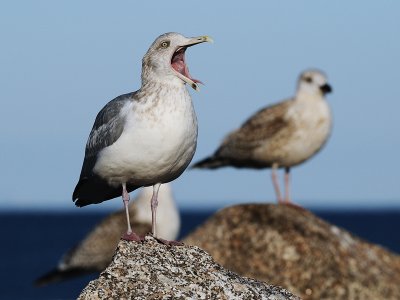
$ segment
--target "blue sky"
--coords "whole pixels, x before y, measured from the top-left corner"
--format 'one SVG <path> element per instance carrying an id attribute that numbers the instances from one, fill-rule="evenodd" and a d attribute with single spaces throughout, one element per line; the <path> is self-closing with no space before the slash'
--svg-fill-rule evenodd
<path id="1" fill-rule="evenodd" d="M 141 60 L 148 47 L 157 36 L 165 32 L 176 31 L 188 36 L 211 35 L 216 43 L 193 47 L 186 53 L 191 74 L 205 83 L 199 94 L 191 90 L 199 121 L 199 138 L 195 161 L 212 153 L 226 134 L 237 127 L 253 113 L 262 107 L 293 95 L 298 74 L 306 68 L 315 67 L 325 71 L 335 92 L 327 97 L 334 113 L 334 130 L 326 147 L 313 159 L 293 170 L 293 197 L 296 202 L 307 207 L 353 206 L 358 207 L 400 206 L 400 183 L 398 171 L 400 164 L 399 104 L 400 54 L 400 1 L 247 1 L 223 3 L 218 1 L 189 2 L 185 1 L 117 1 L 36 1 L 32 2 L 4 1 L 0 3 L 0 80 L 1 84 L 0 153 L 1 173 L 0 208 L 74 208 L 71 195 L 80 173 L 86 140 L 97 112 L 110 100 L 116 96 L 139 88 Z M 174 193 L 181 207 L 218 207 L 241 202 L 275 201 L 269 170 L 260 171 L 226 168 L 214 171 L 199 170 L 187 171 L 173 183 Z M 97 207 L 121 207 L 121 199 L 115 199 Z M 87 211 L 99 209 L 92 205 Z"/>

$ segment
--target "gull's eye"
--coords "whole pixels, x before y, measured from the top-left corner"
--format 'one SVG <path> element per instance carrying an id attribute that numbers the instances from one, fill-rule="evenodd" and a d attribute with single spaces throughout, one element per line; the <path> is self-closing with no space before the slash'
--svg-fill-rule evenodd
<path id="1" fill-rule="evenodd" d="M 313 79 L 312 81 L 312 78 L 307 76 L 307 77 L 304 78 L 304 81 L 310 83 L 312 83 Z"/>
<path id="2" fill-rule="evenodd" d="M 161 48 L 165 48 L 164 49 L 169 47 L 170 43 L 169 41 L 165 41 L 161 42 Z"/>

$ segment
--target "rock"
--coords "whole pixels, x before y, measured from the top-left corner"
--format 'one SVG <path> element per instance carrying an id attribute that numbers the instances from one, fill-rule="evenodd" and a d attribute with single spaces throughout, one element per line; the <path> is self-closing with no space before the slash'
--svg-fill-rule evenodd
<path id="1" fill-rule="evenodd" d="M 281 286 L 306 299 L 400 299 L 400 257 L 380 247 L 361 240 L 350 233 L 326 222 L 317 217 L 310 212 L 299 208 L 284 205 L 250 204 L 230 207 L 218 212 L 185 239 L 185 243 L 196 245 L 209 252 L 218 263 L 238 274 Z"/>
<path id="2" fill-rule="evenodd" d="M 211 256 L 204 251 L 197 247 L 185 245 L 181 246 L 165 246 L 150 236 L 146 236 L 144 243 L 128 242 L 121 239 L 111 264 L 101 273 L 99 278 L 90 282 L 77 299 L 266 299 L 273 300 L 300 299 L 284 289 L 255 280 L 241 277 L 215 263 Z"/>

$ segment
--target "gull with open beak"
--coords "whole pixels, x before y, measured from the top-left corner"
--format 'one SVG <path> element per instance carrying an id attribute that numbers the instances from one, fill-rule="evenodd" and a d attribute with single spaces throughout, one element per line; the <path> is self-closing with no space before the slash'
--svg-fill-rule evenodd
<path id="1" fill-rule="evenodd" d="M 185 84 L 189 84 L 193 89 L 198 90 L 200 81 L 191 77 L 185 59 L 185 53 L 188 47 L 205 42 L 212 42 L 211 38 L 207 36 L 187 38 L 177 33 L 167 33 L 158 37 L 149 48 L 142 61 L 141 88 L 135 92 L 122 95 L 109 102 L 98 114 L 87 142 L 83 164 L 79 181 L 76 186 L 72 197 L 78 207 L 101 202 L 121 195 L 125 206 L 128 229 L 123 238 L 140 242 L 141 238 L 131 229 L 128 208 L 129 192 L 143 186 L 153 186 L 153 194 L 151 199 L 152 221 L 152 233 L 156 237 L 156 211 L 158 203 L 158 191 L 161 184 L 172 181 L 181 175 L 192 159 L 195 152 L 197 141 L 197 121 L 191 98 Z"/>

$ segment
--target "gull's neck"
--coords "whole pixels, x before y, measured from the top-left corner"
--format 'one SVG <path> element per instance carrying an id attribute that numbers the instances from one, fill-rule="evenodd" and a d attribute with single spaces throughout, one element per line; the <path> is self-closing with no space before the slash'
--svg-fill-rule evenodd
<path id="1" fill-rule="evenodd" d="M 155 90 L 166 88 L 171 88 L 175 89 L 177 88 L 181 89 L 185 88 L 185 83 L 179 78 L 171 71 L 166 68 L 169 68 L 165 66 L 163 70 L 156 70 L 149 64 L 143 59 L 142 68 L 141 79 L 142 83 L 141 86 L 140 91 Z"/>
<path id="2" fill-rule="evenodd" d="M 142 84 L 140 88 L 137 93 L 138 98 L 145 98 L 152 94 L 159 94 L 165 91 L 170 92 L 170 91 L 175 92 L 181 92 L 186 89 L 185 84 L 183 81 L 175 76 L 171 76 L 169 77 L 163 78 L 163 80 L 153 78 L 153 79 L 142 80 Z"/>
<path id="3" fill-rule="evenodd" d="M 323 101 L 324 99 L 323 95 L 319 93 L 310 93 L 298 91 L 295 98 L 295 102 L 301 104 L 309 104 L 314 103 L 319 101 Z"/>
<path id="4" fill-rule="evenodd" d="M 163 103 L 162 107 L 167 108 L 171 104 L 179 105 L 179 103 L 187 103 L 187 101 L 191 102 L 191 98 L 189 93 L 184 84 L 180 82 L 174 84 L 170 82 L 151 81 L 146 83 L 138 90 L 135 98 L 137 99 L 138 103 L 141 103 L 143 109 L 148 109 L 151 107 L 159 107 L 158 103 L 159 104 Z"/>

